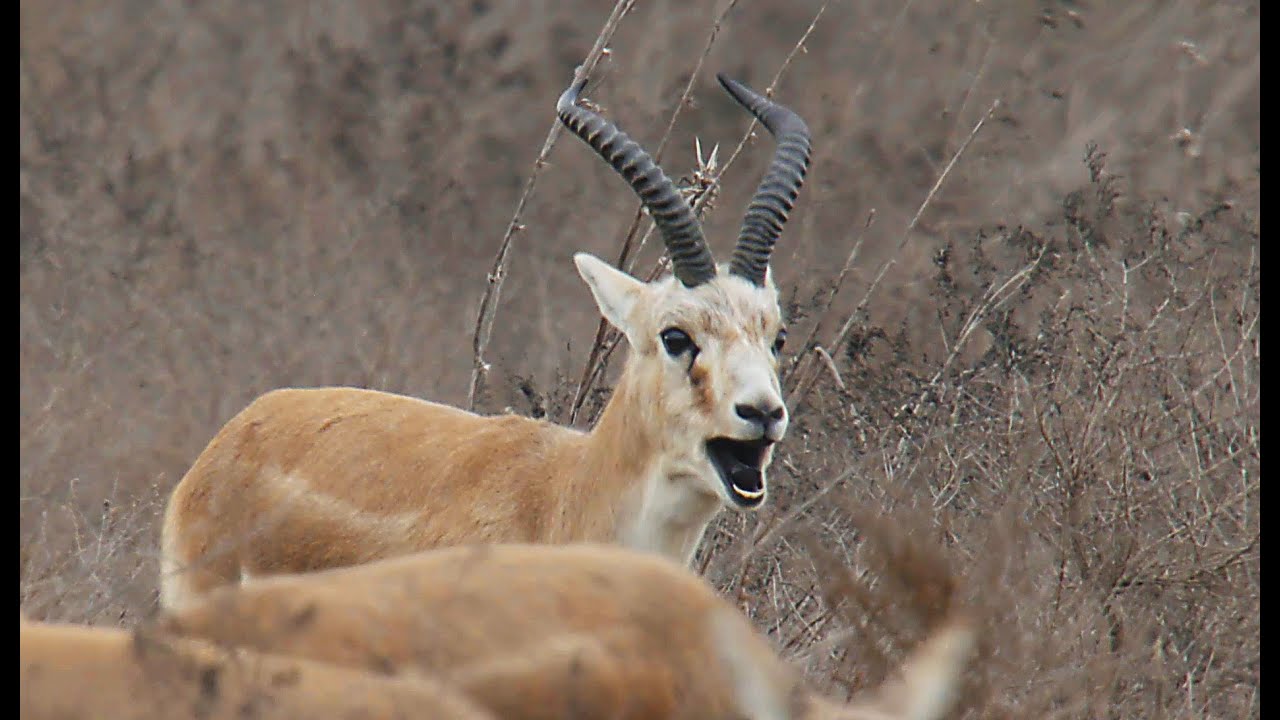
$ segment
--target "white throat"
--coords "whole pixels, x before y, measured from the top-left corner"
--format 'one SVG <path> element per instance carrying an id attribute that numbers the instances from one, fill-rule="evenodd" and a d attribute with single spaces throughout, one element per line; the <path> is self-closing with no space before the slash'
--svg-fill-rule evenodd
<path id="1" fill-rule="evenodd" d="M 716 494 L 700 489 L 703 480 L 685 474 L 668 476 L 655 469 L 649 473 L 634 491 L 631 507 L 636 508 L 633 515 L 621 519 L 619 535 L 620 543 L 633 549 L 656 552 L 668 557 L 684 559 L 686 565 L 691 562 L 708 524 L 725 504 Z"/>

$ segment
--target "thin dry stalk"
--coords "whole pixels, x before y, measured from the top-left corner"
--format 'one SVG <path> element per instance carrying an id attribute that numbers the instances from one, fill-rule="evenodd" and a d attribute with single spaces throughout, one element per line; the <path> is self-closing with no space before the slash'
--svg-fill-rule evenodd
<path id="1" fill-rule="evenodd" d="M 490 367 L 483 357 L 489 343 L 506 270 L 507 256 L 516 233 L 526 228 L 520 221 L 524 208 L 545 165 L 550 152 L 562 129 L 559 119 L 554 119 L 517 204 L 516 209 L 505 233 L 487 278 L 487 286 L 479 306 L 473 337 L 473 366 L 468 393 L 468 408 L 474 411 L 477 393 Z M 585 60 L 576 70 L 574 79 L 575 83 L 589 76 L 598 63 L 622 19 L 635 4 L 635 0 L 618 0 Z"/>
<path id="2" fill-rule="evenodd" d="M 895 423 L 908 416 L 917 416 L 928 398 L 934 395 L 935 391 L 941 384 L 975 330 L 980 327 L 984 319 L 1015 295 L 1018 289 L 1028 281 L 1032 273 L 1041 263 L 1049 247 L 1046 243 L 1035 258 L 1018 270 L 999 286 L 989 290 L 970 314 L 952 343 L 947 356 L 939 368 L 916 396 L 913 402 L 901 406 L 893 417 Z M 900 441 L 900 448 L 908 439 L 905 434 Z"/>
<path id="3" fill-rule="evenodd" d="M 708 35 L 702 52 L 699 56 L 691 72 L 690 77 L 670 118 L 654 154 L 655 163 L 661 162 L 675 125 L 683 109 L 690 104 L 693 88 L 710 53 L 724 21 L 737 5 L 738 0 L 730 0 L 716 18 Z M 644 213 L 643 206 L 638 205 L 621 250 L 616 266 L 629 272 L 633 269 L 632 255 L 639 252 L 652 231 L 652 223 L 638 245 L 634 244 L 635 236 Z"/>
<path id="4" fill-rule="evenodd" d="M 865 223 L 844 263 L 840 272 L 828 291 L 817 314 L 818 319 L 814 323 L 808 335 L 800 345 L 801 351 L 793 360 L 787 374 L 783 379 L 784 383 L 793 376 L 802 378 L 812 367 L 812 354 L 804 351 L 811 347 L 816 354 L 823 346 L 815 343 L 815 338 L 828 318 L 835 299 L 842 288 L 846 278 L 857 258 L 868 230 L 874 221 L 876 213 L 874 207 L 868 213 Z M 831 360 L 829 354 L 826 359 Z"/>
<path id="5" fill-rule="evenodd" d="M 839 389 L 844 390 L 845 385 L 837 367 L 833 359 L 827 351 L 827 350 L 820 346 L 815 346 L 814 352 L 822 362 L 823 366 L 828 370 Z"/>
<path id="6" fill-rule="evenodd" d="M 976 137 L 987 121 L 1000 106 L 1001 101 L 997 98 L 978 121 L 944 168 L 909 222 L 892 254 L 880 267 L 860 302 L 826 347 L 839 348 L 845 341 L 857 318 L 861 316 L 879 283 L 898 258 L 923 214 L 929 206 L 965 151 Z M 791 400 L 793 414 L 803 405 L 808 393 L 817 377 L 817 373 L 811 373 L 794 389 Z"/>
<path id="7" fill-rule="evenodd" d="M 772 97 L 783 75 L 796 55 L 804 49 L 804 44 L 816 27 L 818 22 L 828 7 L 828 3 L 824 3 L 816 12 L 811 22 L 782 63 L 764 92 L 765 97 Z M 724 165 L 722 172 L 727 171 L 737 158 L 753 135 L 758 122 L 753 116 L 748 125 L 747 130 Z"/>
<path id="8" fill-rule="evenodd" d="M 725 594 L 730 595 L 740 588 L 751 561 L 758 553 L 766 551 L 786 532 L 796 527 L 801 518 L 835 489 L 843 485 L 855 472 L 855 467 L 849 467 L 798 504 L 782 517 L 772 516 L 769 520 L 758 524 L 753 538 L 742 549 L 732 565 L 736 568 L 729 583 L 722 589 Z"/>
<path id="9" fill-rule="evenodd" d="M 672 112 L 656 151 L 653 156 L 655 164 L 660 164 L 671 134 L 680 115 L 690 101 L 694 85 L 699 76 L 706 57 L 710 54 L 725 18 L 736 7 L 738 0 L 731 0 L 714 21 L 703 49 L 696 62 L 680 98 Z M 607 321 L 601 318 L 585 364 L 582 378 L 577 387 L 570 407 L 569 424 L 574 424 L 585 399 L 586 393 L 594 377 L 593 369 L 605 345 L 605 339 L 611 331 Z M 632 264 L 628 262 L 633 252 L 638 252 L 652 230 L 652 225 L 642 238 L 639 248 L 634 245 L 635 235 L 645 214 L 642 203 L 638 205 L 625 237 L 615 266 L 630 272 Z"/>

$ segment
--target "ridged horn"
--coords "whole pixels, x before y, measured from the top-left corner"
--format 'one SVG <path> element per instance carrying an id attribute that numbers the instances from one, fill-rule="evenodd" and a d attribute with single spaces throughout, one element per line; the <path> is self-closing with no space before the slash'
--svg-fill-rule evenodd
<path id="1" fill-rule="evenodd" d="M 715 277 L 717 271 L 699 222 L 672 182 L 654 162 L 649 154 L 613 124 L 596 113 L 575 103 L 585 84 L 585 78 L 570 86 L 557 101 L 557 114 L 562 123 L 591 147 L 627 181 L 649 211 L 662 237 L 672 264 L 674 274 L 684 286 L 693 288 Z"/>
<path id="2" fill-rule="evenodd" d="M 775 138 L 776 146 L 774 158 L 745 214 L 739 238 L 730 263 L 730 272 L 746 279 L 758 286 L 763 286 L 770 256 L 794 205 L 810 163 L 810 134 L 806 124 L 795 112 L 755 92 L 743 84 L 718 74 L 717 79 L 731 96 L 758 119 Z"/>

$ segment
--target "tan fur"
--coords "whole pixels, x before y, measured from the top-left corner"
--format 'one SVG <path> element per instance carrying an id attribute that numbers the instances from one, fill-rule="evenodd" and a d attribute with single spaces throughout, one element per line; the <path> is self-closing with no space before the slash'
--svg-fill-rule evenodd
<path id="1" fill-rule="evenodd" d="M 175 608 L 210 589 L 251 576 L 338 567 L 444 546 L 476 542 L 609 542 L 657 552 L 688 563 L 713 515 L 732 500 L 706 454 L 705 441 L 713 437 L 748 438 L 733 410 L 745 387 L 781 402 L 772 345 L 781 323 L 775 286 L 758 287 L 727 273 L 691 290 L 670 278 L 648 284 L 578 257 L 579 267 L 606 315 L 626 332 L 633 348 L 614 393 L 596 426 L 589 433 L 517 416 L 482 417 L 456 408 L 388 393 L 350 388 L 288 389 L 266 393 L 229 421 L 211 441 L 171 495 L 162 530 L 161 605 Z M 701 348 L 692 364 L 665 354 L 658 335 L 669 326 L 681 326 Z"/>
<path id="2" fill-rule="evenodd" d="M 865 720 L 929 720 L 945 713 L 972 640 L 968 627 L 958 620 L 940 629 L 906 665 L 902 678 L 879 694 L 846 706 L 811 694 L 747 619 L 688 569 L 659 556 L 606 545 L 491 545 L 443 549 L 337 570 L 252 580 L 237 588 L 223 588 L 158 621 L 164 631 L 347 666 L 439 678 L 502 717 L 523 720 L 562 717 L 684 719 L 846 718 Z"/>
<path id="3" fill-rule="evenodd" d="M 273 719 L 357 720 L 433 718 L 467 720 L 497 720 L 474 703 L 428 678 L 391 678 L 301 659 L 272 656 L 245 650 L 224 650 L 202 642 L 159 635 L 133 634 L 123 630 L 24 622 L 20 624 L 20 693 L 19 716 L 25 720 L 157 720 L 262 720 Z"/>

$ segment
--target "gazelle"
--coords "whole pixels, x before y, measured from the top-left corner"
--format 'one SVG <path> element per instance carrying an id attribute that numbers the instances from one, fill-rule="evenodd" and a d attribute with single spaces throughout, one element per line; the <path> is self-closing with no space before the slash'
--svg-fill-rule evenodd
<path id="1" fill-rule="evenodd" d="M 204 642 L 115 629 L 25 622 L 20 624 L 19 717 L 27 720 L 177 720 L 188 718 L 207 720 L 416 720 L 423 718 L 470 720 L 498 720 L 465 696 L 425 677 L 397 678 L 295 658 L 273 656 L 247 650 L 219 648 Z"/>
<path id="2" fill-rule="evenodd" d="M 405 677 L 424 675 L 461 691 L 499 717 L 526 720 L 573 717 L 678 719 L 811 718 L 926 720 L 947 713 L 973 643 L 973 628 L 957 614 L 942 622 L 905 663 L 898 677 L 867 698 L 845 705 L 809 692 L 747 619 L 705 582 L 685 567 L 659 555 L 599 544 L 544 545 L 496 544 L 446 548 L 327 571 L 259 578 L 211 592 L 183 609 L 161 616 L 156 625 L 163 632 Z"/>
<path id="3" fill-rule="evenodd" d="M 673 265 L 673 275 L 647 284 L 586 253 L 574 255 L 576 266 L 605 318 L 625 334 L 631 349 L 620 379 L 601 417 L 589 433 L 515 415 L 487 417 L 405 396 L 352 388 L 282 389 L 263 395 L 223 426 L 169 498 L 162 532 L 161 605 L 172 608 L 211 588 L 250 576 L 344 566 L 440 546 L 474 542 L 613 542 L 689 562 L 711 518 L 725 505 L 753 510 L 767 499 L 766 471 L 788 421 L 776 370 L 785 330 L 768 262 L 809 166 L 809 132 L 799 115 L 720 75 L 723 87 L 777 138 L 772 163 L 745 215 L 738 243 L 728 264 L 717 268 L 694 213 L 646 152 L 608 121 L 576 102 L 586 80 L 571 85 L 557 101 L 558 118 L 627 180 L 655 221 Z"/>

